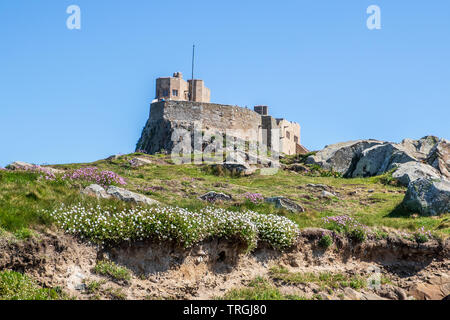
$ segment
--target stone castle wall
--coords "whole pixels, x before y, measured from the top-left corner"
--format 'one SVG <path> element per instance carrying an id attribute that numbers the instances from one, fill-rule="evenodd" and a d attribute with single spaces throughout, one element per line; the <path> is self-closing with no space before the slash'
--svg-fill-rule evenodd
<path id="1" fill-rule="evenodd" d="M 249 109 L 233 106 L 209 103 L 186 101 L 170 101 L 155 102 L 151 106 L 150 115 L 141 137 L 137 145 L 137 150 L 143 150 L 152 154 L 162 150 L 171 151 L 174 146 L 172 139 L 172 135 L 176 129 L 182 129 L 192 131 L 194 122 L 200 130 L 212 136 L 218 133 L 227 134 L 246 141 L 263 141 L 269 148 L 272 147 L 271 141 L 275 138 L 270 130 L 279 128 L 278 123 L 280 121 L 268 116 L 262 116 L 256 112 Z M 281 152 L 288 154 L 294 154 L 296 149 L 296 145 L 293 140 L 295 135 L 292 133 L 291 139 L 280 141 Z M 292 129 L 297 130 L 296 124 L 288 122 L 283 122 L 283 125 L 289 123 Z M 299 139 L 300 129 L 298 124 L 298 133 L 295 134 Z M 283 138 L 282 133 L 275 135 L 279 138 Z"/>

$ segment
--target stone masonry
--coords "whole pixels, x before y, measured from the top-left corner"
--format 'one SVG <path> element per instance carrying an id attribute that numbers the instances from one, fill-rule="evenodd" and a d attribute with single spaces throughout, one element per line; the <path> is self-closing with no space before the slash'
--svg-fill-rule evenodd
<path id="1" fill-rule="evenodd" d="M 196 94 L 203 97 L 196 100 L 207 100 L 208 102 L 200 101 L 189 101 L 190 95 L 190 85 L 183 80 L 181 73 L 175 73 L 173 78 L 157 78 L 157 99 L 151 104 L 149 118 L 143 130 L 141 137 L 138 142 L 136 149 L 152 154 L 159 152 L 163 150 L 170 153 L 183 138 L 176 135 L 181 131 L 190 132 L 194 138 L 193 132 L 200 131 L 204 135 L 213 139 L 226 134 L 240 140 L 248 142 L 258 142 L 264 145 L 270 150 L 289 155 L 309 152 L 301 145 L 300 124 L 281 119 L 276 119 L 268 115 L 268 106 L 256 106 L 254 111 L 236 106 L 209 103 L 209 90 L 204 87 L 203 80 L 196 89 L 202 89 Z M 160 97 L 168 93 L 167 99 Z M 193 80 L 197 82 L 202 80 Z"/>

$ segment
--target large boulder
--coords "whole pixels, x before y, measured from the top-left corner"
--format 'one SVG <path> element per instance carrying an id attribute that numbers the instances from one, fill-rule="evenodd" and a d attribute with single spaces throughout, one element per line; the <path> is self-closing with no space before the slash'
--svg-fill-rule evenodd
<path id="1" fill-rule="evenodd" d="M 396 165 L 412 161 L 417 161 L 413 153 L 408 152 L 408 150 L 401 145 L 390 143 L 385 143 L 385 144 L 373 146 L 363 151 L 352 174 L 352 177 L 368 177 L 380 175 L 393 169 Z"/>
<path id="2" fill-rule="evenodd" d="M 109 195 L 122 201 L 128 202 L 132 202 L 138 204 L 151 205 L 160 203 L 158 201 L 151 199 L 143 195 L 135 193 L 125 189 L 114 186 L 110 186 L 106 192 Z"/>
<path id="3" fill-rule="evenodd" d="M 442 173 L 448 168 L 448 145 L 444 139 L 440 141 L 437 137 L 431 136 L 427 136 L 417 140 L 406 139 L 399 143 L 386 142 L 375 140 L 361 140 L 353 141 L 326 146 L 324 149 L 307 158 L 306 164 L 316 164 L 327 170 L 332 170 L 340 173 L 345 177 L 367 177 L 380 175 L 389 171 L 404 163 L 427 161 Z"/>
<path id="4" fill-rule="evenodd" d="M 316 164 L 327 170 L 332 170 L 340 173 L 347 177 L 351 177 L 353 170 L 361 156 L 362 152 L 367 149 L 377 145 L 382 145 L 383 141 L 373 140 L 356 140 L 358 141 L 353 141 L 335 144 L 327 146 L 322 150 L 311 156 L 306 159 L 306 164 Z"/>
<path id="5" fill-rule="evenodd" d="M 410 210 L 414 212 L 418 212 L 424 215 L 430 215 L 434 216 L 450 212 L 450 181 L 445 179 L 435 180 L 421 178 L 409 183 L 408 190 L 403 201 L 403 205 Z"/>
<path id="6" fill-rule="evenodd" d="M 445 177 L 450 178 L 450 142 L 445 139 L 441 139 L 430 151 L 428 155 L 427 162 L 428 163 L 435 168 Z"/>
<path id="7" fill-rule="evenodd" d="M 409 154 L 415 158 L 419 160 L 425 160 L 430 152 L 435 146 L 439 142 L 439 138 L 434 136 L 426 136 L 417 140 L 409 139 L 405 139 L 398 145 Z"/>
<path id="8" fill-rule="evenodd" d="M 440 179 L 440 173 L 436 169 L 429 165 L 419 162 L 412 161 L 406 163 L 400 164 L 392 176 L 399 181 L 402 185 L 407 187 L 410 183 L 421 178 L 432 180 L 436 179 Z"/>
<path id="9" fill-rule="evenodd" d="M 273 197 L 271 198 L 266 198 L 265 200 L 266 202 L 274 204 L 276 208 L 281 208 L 296 213 L 301 213 L 305 211 L 305 210 L 302 206 L 291 200 L 287 198 L 283 197 Z"/>

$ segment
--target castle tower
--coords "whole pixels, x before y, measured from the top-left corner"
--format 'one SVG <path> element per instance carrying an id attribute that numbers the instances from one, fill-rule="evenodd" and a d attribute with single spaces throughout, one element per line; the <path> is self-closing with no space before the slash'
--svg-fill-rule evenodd
<path id="1" fill-rule="evenodd" d="M 210 103 L 210 90 L 204 84 L 204 80 L 197 80 L 197 79 L 185 81 L 181 72 L 175 72 L 172 77 L 164 77 L 156 79 L 156 97 L 159 101 L 163 100 L 182 101 L 190 101 Z"/>

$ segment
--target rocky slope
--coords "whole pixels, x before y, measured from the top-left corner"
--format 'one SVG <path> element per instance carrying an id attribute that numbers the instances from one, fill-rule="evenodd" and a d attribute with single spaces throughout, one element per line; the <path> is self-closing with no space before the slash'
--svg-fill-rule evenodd
<path id="1" fill-rule="evenodd" d="M 26 272 L 45 287 L 62 287 L 70 296 L 80 299 L 211 299 L 218 298 L 231 291 L 245 288 L 256 278 L 263 278 L 283 294 L 311 299 L 356 300 L 404 300 L 409 299 L 442 300 L 450 294 L 450 284 L 449 263 L 450 243 L 434 241 L 420 245 L 393 235 L 383 240 L 370 239 L 364 243 L 356 243 L 344 237 L 338 237 L 333 246 L 325 249 L 318 242 L 327 230 L 305 229 L 301 234 L 296 245 L 287 252 L 282 253 L 261 245 L 251 254 L 245 254 L 236 242 L 213 239 L 197 245 L 190 249 L 184 249 L 173 243 L 160 244 L 151 242 L 141 242 L 105 249 L 85 243 L 66 235 L 56 232 L 41 234 L 36 238 L 26 242 L 18 243 L 4 240 L 0 241 L 0 268 Z M 125 280 L 103 275 L 95 271 L 97 261 L 107 259 L 129 270 L 131 276 Z M 357 285 L 344 282 L 319 282 L 315 279 L 301 280 L 300 275 L 313 275 L 358 280 Z M 378 281 L 370 285 L 371 278 Z"/>
<path id="2" fill-rule="evenodd" d="M 326 147 L 322 150 L 307 158 L 306 163 L 319 165 L 325 169 L 335 171 L 348 178 L 377 176 L 388 172 L 393 171 L 393 177 L 409 189 L 403 205 L 412 210 L 427 215 L 437 215 L 450 212 L 450 144 L 448 140 L 430 136 L 417 140 L 406 139 L 399 143 L 395 143 L 373 140 L 361 140 L 335 144 Z"/>

